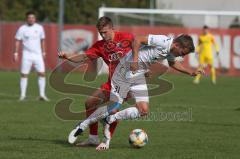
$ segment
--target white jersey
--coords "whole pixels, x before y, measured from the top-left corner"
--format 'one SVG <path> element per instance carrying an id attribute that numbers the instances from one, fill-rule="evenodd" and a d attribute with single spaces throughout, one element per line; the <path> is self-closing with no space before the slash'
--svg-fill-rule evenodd
<path id="1" fill-rule="evenodd" d="M 130 70 L 130 63 L 131 63 L 133 59 L 132 52 L 128 53 L 126 56 L 121 59 L 114 72 L 111 82 L 111 89 L 110 100 L 116 102 L 122 103 L 124 98 L 126 98 L 127 95 L 129 91 L 131 92 L 137 103 L 142 101 L 147 102 L 149 101 L 148 93 L 148 89 L 145 78 L 144 73 L 148 71 L 148 67 L 153 63 L 160 60 L 160 61 L 163 60 L 167 59 L 169 61 L 175 61 L 175 57 L 170 52 L 170 50 L 173 40 L 172 38 L 162 35 L 149 35 L 148 38 L 148 45 L 143 47 L 139 50 L 139 54 L 138 59 L 139 69 L 137 73 L 133 74 Z"/>
<path id="2" fill-rule="evenodd" d="M 156 62 L 157 61 L 165 60 L 166 59 L 169 61 L 175 61 L 175 57 L 172 53 L 171 55 L 170 49 L 173 41 L 173 38 L 165 36 L 166 35 L 151 35 L 151 33 L 148 37 L 148 45 L 146 45 L 140 48 L 139 51 L 138 59 L 139 65 L 139 69 L 147 69 L 151 64 Z M 122 62 L 126 61 L 131 62 L 132 62 L 133 57 L 132 53 L 129 53 L 126 57 L 122 59 Z"/>
<path id="3" fill-rule="evenodd" d="M 42 54 L 41 45 L 41 40 L 44 39 L 45 39 L 45 35 L 43 27 L 40 25 L 35 23 L 31 26 L 30 26 L 26 24 L 21 26 L 18 30 L 15 36 L 15 39 L 20 40 L 22 41 L 23 47 L 23 54 L 29 53 L 32 54 L 36 54 L 40 55 Z"/>

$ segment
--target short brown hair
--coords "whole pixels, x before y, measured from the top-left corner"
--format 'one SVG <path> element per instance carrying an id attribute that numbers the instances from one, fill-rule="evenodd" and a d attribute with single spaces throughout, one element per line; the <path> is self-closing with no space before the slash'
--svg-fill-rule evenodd
<path id="1" fill-rule="evenodd" d="M 99 18 L 97 23 L 96 26 L 98 30 L 99 30 L 108 25 L 108 26 L 113 27 L 113 23 L 112 20 L 108 17 L 106 16 L 102 16 L 104 17 Z"/>
<path id="2" fill-rule="evenodd" d="M 36 13 L 33 11 L 29 11 L 25 13 L 25 16 L 28 17 L 29 15 L 33 15 L 36 16 Z"/>
<path id="3" fill-rule="evenodd" d="M 181 35 L 174 39 L 174 42 L 179 43 L 182 48 L 186 48 L 189 49 L 189 53 L 192 52 L 196 51 L 195 50 L 195 48 L 192 37 L 189 35 L 185 34 L 181 34 Z"/>

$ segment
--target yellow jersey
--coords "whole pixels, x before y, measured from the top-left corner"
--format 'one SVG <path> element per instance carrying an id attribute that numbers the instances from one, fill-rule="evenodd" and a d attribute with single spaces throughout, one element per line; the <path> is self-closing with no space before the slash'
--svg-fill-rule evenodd
<path id="1" fill-rule="evenodd" d="M 200 56 L 204 56 L 211 57 L 213 56 L 212 49 L 212 45 L 216 46 L 215 47 L 216 52 L 219 52 L 219 48 L 215 41 L 214 36 L 212 34 L 208 33 L 204 35 L 203 34 L 199 36 L 199 41 L 197 49 L 197 53 L 198 52 Z"/>

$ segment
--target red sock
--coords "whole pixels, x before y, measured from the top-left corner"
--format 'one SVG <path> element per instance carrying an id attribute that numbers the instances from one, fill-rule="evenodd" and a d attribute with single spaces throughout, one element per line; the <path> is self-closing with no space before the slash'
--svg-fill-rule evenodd
<path id="1" fill-rule="evenodd" d="M 118 123 L 116 120 L 115 122 L 114 122 L 110 125 L 110 129 L 111 137 L 112 137 Z"/>
<path id="2" fill-rule="evenodd" d="M 90 125 L 89 124 L 90 135 L 98 135 L 98 122 L 97 122 L 95 123 L 94 123 Z M 96 109 L 92 109 L 90 110 L 86 110 L 86 113 L 87 117 L 91 115 Z"/>

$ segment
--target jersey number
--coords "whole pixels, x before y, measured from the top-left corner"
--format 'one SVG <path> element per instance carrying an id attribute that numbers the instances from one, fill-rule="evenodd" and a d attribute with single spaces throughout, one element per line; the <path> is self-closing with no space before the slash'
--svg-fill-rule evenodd
<path id="1" fill-rule="evenodd" d="M 115 89 L 114 93 L 115 91 L 115 93 L 119 93 L 120 89 L 120 86 L 117 86 L 116 84 Z"/>

